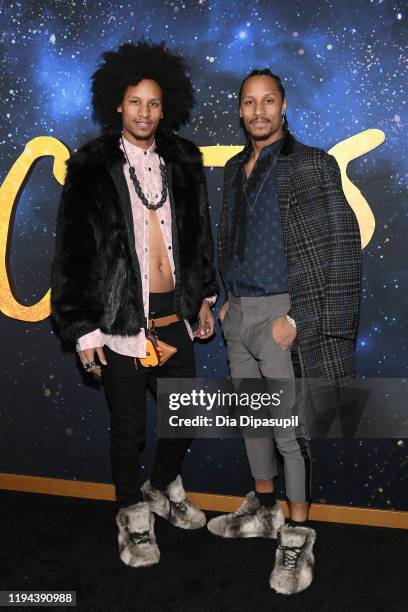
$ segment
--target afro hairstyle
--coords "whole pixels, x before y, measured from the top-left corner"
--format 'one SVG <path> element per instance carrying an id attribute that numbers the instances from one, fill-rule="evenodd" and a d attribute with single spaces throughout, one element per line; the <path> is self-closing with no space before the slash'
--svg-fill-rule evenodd
<path id="1" fill-rule="evenodd" d="M 121 103 L 128 86 L 135 85 L 144 79 L 154 80 L 161 88 L 163 99 L 163 119 L 159 122 L 158 133 L 167 133 L 175 131 L 189 120 L 191 110 L 194 104 L 194 92 L 187 65 L 181 56 L 168 50 L 163 42 L 155 44 L 150 41 L 141 40 L 134 44 L 127 43 L 120 45 L 117 51 L 107 51 L 102 54 L 103 61 L 92 76 L 92 102 L 95 121 L 101 125 L 103 131 L 111 133 L 120 133 L 122 129 L 121 115 L 117 112 L 117 108 Z"/>

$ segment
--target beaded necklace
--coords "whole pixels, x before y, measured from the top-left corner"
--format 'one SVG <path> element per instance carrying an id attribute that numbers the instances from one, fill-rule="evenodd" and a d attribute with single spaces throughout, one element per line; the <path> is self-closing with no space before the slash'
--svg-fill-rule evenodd
<path id="1" fill-rule="evenodd" d="M 166 200 L 167 196 L 167 177 L 166 168 L 159 157 L 160 170 L 162 182 L 162 192 L 160 201 L 156 203 L 150 203 L 144 193 L 142 189 L 139 181 L 136 175 L 135 167 L 131 165 L 124 143 L 123 137 L 121 137 L 122 146 L 129 166 L 129 174 L 135 188 L 136 193 L 145 207 L 150 210 L 157 210 L 162 207 Z"/>

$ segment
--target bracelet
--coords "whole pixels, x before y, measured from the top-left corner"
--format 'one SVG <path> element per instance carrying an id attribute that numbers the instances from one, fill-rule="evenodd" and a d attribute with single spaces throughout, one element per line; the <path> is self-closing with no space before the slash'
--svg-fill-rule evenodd
<path id="1" fill-rule="evenodd" d="M 204 298 L 204 302 L 205 301 L 210 304 L 210 306 L 214 305 L 217 299 L 217 298 L 216 294 L 215 296 L 207 297 Z"/>

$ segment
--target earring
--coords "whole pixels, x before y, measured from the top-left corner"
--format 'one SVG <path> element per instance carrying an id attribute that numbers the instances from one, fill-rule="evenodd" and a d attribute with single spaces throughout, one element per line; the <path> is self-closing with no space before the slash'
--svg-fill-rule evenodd
<path id="1" fill-rule="evenodd" d="M 285 118 L 285 113 L 282 113 L 282 125 L 284 125 L 286 117 Z"/>
<path id="2" fill-rule="evenodd" d="M 162 119 L 163 117 L 163 113 L 162 113 L 160 118 Z"/>

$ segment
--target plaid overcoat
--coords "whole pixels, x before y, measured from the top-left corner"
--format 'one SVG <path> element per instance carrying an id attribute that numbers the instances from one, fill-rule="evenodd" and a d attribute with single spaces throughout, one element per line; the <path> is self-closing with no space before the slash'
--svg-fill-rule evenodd
<path id="1" fill-rule="evenodd" d="M 287 280 L 291 306 L 289 313 L 297 323 L 299 345 L 305 377 L 337 379 L 349 379 L 355 376 L 354 352 L 359 313 L 362 251 L 358 222 L 343 193 L 339 168 L 335 158 L 320 149 L 304 145 L 298 141 L 287 131 L 277 162 L 276 170 L 278 197 L 284 242 Z M 224 279 L 232 254 L 232 238 L 230 229 L 231 209 L 233 202 L 233 187 L 236 173 L 241 167 L 243 151 L 229 160 L 225 165 L 223 203 L 217 240 L 217 254 L 221 275 Z"/>

